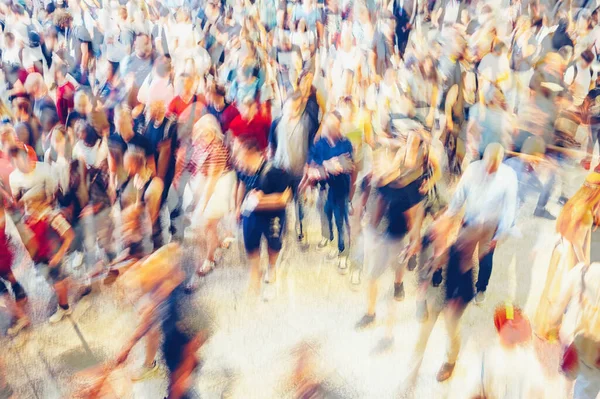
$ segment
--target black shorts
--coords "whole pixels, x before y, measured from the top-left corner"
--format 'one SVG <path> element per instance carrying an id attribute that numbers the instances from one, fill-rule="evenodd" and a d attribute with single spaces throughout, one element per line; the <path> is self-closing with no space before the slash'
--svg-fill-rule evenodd
<path id="1" fill-rule="evenodd" d="M 261 238 L 264 236 L 267 241 L 268 248 L 273 251 L 280 251 L 282 247 L 282 242 L 283 232 L 285 228 L 285 213 L 283 212 L 275 216 L 273 215 L 264 215 L 253 213 L 248 216 L 244 217 L 242 224 L 244 241 L 244 245 L 247 253 L 253 253 L 260 249 Z"/>

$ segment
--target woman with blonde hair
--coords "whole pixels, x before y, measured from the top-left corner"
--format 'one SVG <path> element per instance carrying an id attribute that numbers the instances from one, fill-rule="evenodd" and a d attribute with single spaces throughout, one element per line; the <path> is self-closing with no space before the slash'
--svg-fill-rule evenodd
<path id="1" fill-rule="evenodd" d="M 582 262 L 588 265 L 590 257 L 590 243 L 591 227 L 598 215 L 598 206 L 600 202 L 600 173 L 590 173 L 581 187 L 577 192 L 565 205 L 557 220 L 556 229 L 559 236 L 552 254 L 544 288 L 534 320 L 535 331 L 538 336 L 544 339 L 550 338 L 554 335 L 550 320 L 550 312 L 556 304 L 568 272 L 575 267 L 576 263 Z"/>
<path id="2" fill-rule="evenodd" d="M 192 201 L 194 208 L 192 215 L 192 227 L 201 229 L 206 251 L 202 265 L 196 270 L 196 274 L 203 276 L 210 272 L 215 267 L 215 253 L 219 243 L 217 228 L 220 221 L 230 210 L 230 205 L 232 198 L 232 191 L 235 181 L 235 176 L 230 163 L 230 154 L 218 121 L 213 115 L 208 114 L 202 117 L 194 126 L 192 136 L 192 153 L 190 161 L 186 168 L 191 172 L 190 187 L 193 196 Z M 197 278 L 193 277 L 189 288 L 193 289 Z"/>

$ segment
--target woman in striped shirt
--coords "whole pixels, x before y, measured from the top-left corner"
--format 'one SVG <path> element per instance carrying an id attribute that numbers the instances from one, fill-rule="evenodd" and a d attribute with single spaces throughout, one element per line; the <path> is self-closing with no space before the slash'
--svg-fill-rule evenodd
<path id="1" fill-rule="evenodd" d="M 235 181 L 235 174 L 231 169 L 229 149 L 224 141 L 224 136 L 217 120 L 213 115 L 207 114 L 196 123 L 193 130 L 191 156 L 187 168 L 191 174 L 190 187 L 193 193 L 195 209 L 192 215 L 192 225 L 200 229 L 205 237 L 206 251 L 205 259 L 201 267 L 197 270 L 197 274 L 204 275 L 210 272 L 215 267 L 215 252 L 219 243 L 217 228 L 220 221 L 231 210 L 232 192 Z"/>

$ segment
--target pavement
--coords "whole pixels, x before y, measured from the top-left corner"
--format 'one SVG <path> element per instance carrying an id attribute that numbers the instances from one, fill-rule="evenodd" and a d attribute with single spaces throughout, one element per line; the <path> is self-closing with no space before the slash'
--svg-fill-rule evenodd
<path id="1" fill-rule="evenodd" d="M 239 245 L 235 243 L 221 253 L 217 268 L 203 280 L 197 292 L 189 297 L 188 310 L 196 314 L 200 324 L 212 331 L 210 339 L 200 351 L 203 365 L 195 380 L 193 397 L 203 398 L 278 399 L 294 397 L 295 388 L 291 382 L 299 345 L 305 342 L 314 364 L 311 373 L 315 380 L 321 381 L 327 398 L 398 398 L 402 389 L 402 382 L 409 369 L 412 351 L 417 340 L 419 325 L 415 317 L 415 272 L 408 272 L 405 277 L 406 299 L 402 302 L 392 301 L 393 273 L 389 271 L 382 278 L 376 325 L 365 331 L 356 331 L 354 325 L 365 312 L 366 288 L 364 283 L 357 289 L 352 289 L 349 274 L 341 275 L 333 262 L 327 260 L 326 252 L 316 249 L 320 237 L 317 213 L 309 210 L 307 217 L 309 251 L 301 249 L 290 233 L 279 271 L 276 297 L 269 301 L 247 297 L 248 269 Z M 16 262 L 16 275 L 29 293 L 33 327 L 14 339 L 0 337 L 1 353 L 6 367 L 7 379 L 15 391 L 15 398 L 67 398 L 91 380 L 85 371 L 115 357 L 135 329 L 137 320 L 135 308 L 124 296 L 116 284 L 110 287 L 100 285 L 94 293 L 75 304 L 73 314 L 56 325 L 50 325 L 47 320 L 57 305 L 48 284 L 22 255 Z M 498 246 L 487 297 L 482 305 L 469 305 L 462 320 L 462 348 L 453 378 L 444 383 L 437 383 L 434 376 L 445 359 L 446 331 L 443 321 L 438 321 L 432 333 L 413 393 L 414 398 L 443 398 L 460 391 L 467 378 L 474 372 L 469 366 L 494 339 L 493 312 L 496 306 L 512 299 L 531 316 L 539 300 L 554 238 L 554 222 L 533 218 L 534 199 L 530 198 L 521 211 L 518 226 L 520 233 Z M 167 383 L 164 365 L 152 378 L 133 384 L 130 378 L 143 361 L 144 347 L 138 344 L 124 368 L 112 374 L 108 382 L 106 398 L 165 398 Z M 559 351 L 556 346 L 541 345 L 538 341 L 536 348 L 545 371 L 549 398 L 566 398 L 566 384 L 556 371 Z M 395 321 L 392 346 L 381 348 L 386 331 L 386 322 L 391 315 Z M 575 170 L 567 182 L 570 195 L 578 188 L 586 174 Z M 8 326 L 7 310 L 0 308 L 0 335 Z M 549 208 L 556 216 L 560 208 L 553 200 Z M 80 269 L 71 271 L 76 276 L 82 273 Z"/>

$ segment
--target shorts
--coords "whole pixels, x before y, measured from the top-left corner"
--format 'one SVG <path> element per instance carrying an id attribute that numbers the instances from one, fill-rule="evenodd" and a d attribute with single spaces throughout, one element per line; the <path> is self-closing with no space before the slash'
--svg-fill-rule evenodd
<path id="1" fill-rule="evenodd" d="M 65 272 L 62 264 L 60 263 L 53 268 L 49 267 L 48 262 L 36 262 L 36 266 L 38 269 L 50 284 L 54 284 L 59 283 L 65 280 L 67 276 Z"/>
<path id="2" fill-rule="evenodd" d="M 402 267 L 406 267 L 406 262 L 400 263 L 397 258 L 408 243 L 406 236 L 400 237 L 393 237 L 387 234 L 381 235 L 371 229 L 365 232 L 365 254 L 369 254 L 366 258 L 367 271 L 371 280 L 378 280 L 390 266 L 395 271 Z"/>
<path id="3" fill-rule="evenodd" d="M 243 218 L 242 224 L 244 241 L 244 245 L 247 253 L 254 253 L 260 249 L 261 238 L 264 236 L 267 241 L 268 248 L 273 251 L 280 251 L 282 247 L 282 243 L 283 233 L 285 229 L 285 212 L 276 216 L 270 215 L 264 215 L 253 213 Z"/>

